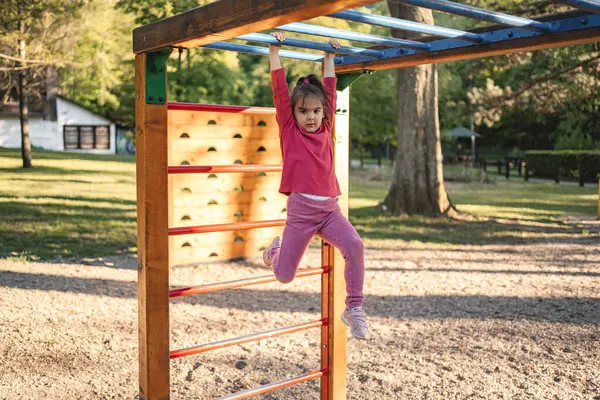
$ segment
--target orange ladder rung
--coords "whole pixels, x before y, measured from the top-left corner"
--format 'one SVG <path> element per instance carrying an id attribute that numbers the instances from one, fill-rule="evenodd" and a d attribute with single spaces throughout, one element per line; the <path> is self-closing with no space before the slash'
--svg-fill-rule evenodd
<path id="1" fill-rule="evenodd" d="M 282 165 L 244 165 L 234 164 L 232 165 L 197 166 L 168 166 L 168 174 L 180 174 L 203 173 L 227 173 L 250 172 L 282 172 Z"/>
<path id="2" fill-rule="evenodd" d="M 223 340 L 183 349 L 170 351 L 170 359 L 173 359 L 209 351 L 231 346 L 260 340 L 283 335 L 322 326 L 327 324 L 327 319 L 322 319 L 316 321 L 290 326 L 238 337 Z"/>
<path id="3" fill-rule="evenodd" d="M 245 399 L 257 395 L 277 390 L 284 387 L 290 386 L 310 380 L 323 377 L 327 373 L 327 369 L 313 371 L 296 377 L 283 380 L 260 386 L 256 388 L 252 388 L 218 398 L 217 400 L 234 400 Z"/>
<path id="4" fill-rule="evenodd" d="M 169 298 L 173 298 L 216 291 L 239 288 L 252 285 L 274 282 L 278 280 L 272 275 L 267 276 L 256 277 L 202 285 L 191 287 L 183 287 L 169 290 Z M 324 274 L 328 272 L 328 268 L 324 266 L 319 268 L 305 268 L 298 270 L 295 276 L 298 277 L 303 277 Z"/>
<path id="5" fill-rule="evenodd" d="M 169 236 L 183 235 L 187 234 L 206 233 L 240 230 L 246 230 L 259 228 L 283 226 L 285 225 L 285 219 L 278 219 L 276 220 L 253 221 L 245 222 L 230 223 L 182 227 L 169 228 L 168 231 Z"/>

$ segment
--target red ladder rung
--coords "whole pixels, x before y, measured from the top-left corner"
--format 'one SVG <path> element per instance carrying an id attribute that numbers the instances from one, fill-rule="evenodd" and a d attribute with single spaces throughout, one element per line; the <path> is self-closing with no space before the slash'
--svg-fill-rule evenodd
<path id="1" fill-rule="evenodd" d="M 327 373 L 326 369 L 313 371 L 296 377 L 278 381 L 258 387 L 245 390 L 235 393 L 218 398 L 217 400 L 236 400 L 245 399 L 257 395 L 277 390 L 281 388 L 290 386 L 307 381 L 323 377 Z"/>
<path id="2" fill-rule="evenodd" d="M 222 290 L 239 288 L 247 286 L 274 282 L 278 280 L 272 275 L 267 276 L 257 277 L 230 281 L 202 285 L 191 287 L 185 287 L 173 289 L 169 291 L 169 298 L 173 298 L 218 291 Z M 327 273 L 327 267 L 323 267 L 319 268 L 304 268 L 297 271 L 295 277 L 304 277 L 323 274 Z"/>
<path id="3" fill-rule="evenodd" d="M 214 350 L 235 345 L 251 342 L 283 335 L 322 326 L 327 323 L 327 319 L 322 319 L 316 321 L 290 326 L 238 337 L 223 340 L 183 349 L 170 351 L 170 359 L 173 359 Z"/>
<path id="4" fill-rule="evenodd" d="M 253 221 L 247 222 L 227 223 L 223 224 L 203 225 L 198 226 L 182 227 L 169 228 L 168 231 L 169 236 L 183 235 L 187 234 L 206 233 L 226 231 L 243 230 L 271 227 L 284 226 L 285 224 L 285 219 L 279 219 L 275 220 Z"/>
<path id="5" fill-rule="evenodd" d="M 282 172 L 282 165 L 242 165 L 234 164 L 232 165 L 224 165 L 202 166 L 168 166 L 168 174 L 181 174 L 204 173 L 229 173 L 252 172 Z"/>

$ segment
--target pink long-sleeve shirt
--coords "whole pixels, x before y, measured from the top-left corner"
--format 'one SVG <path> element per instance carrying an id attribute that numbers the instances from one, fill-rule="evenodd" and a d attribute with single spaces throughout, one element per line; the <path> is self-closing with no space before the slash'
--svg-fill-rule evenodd
<path id="1" fill-rule="evenodd" d="M 335 175 L 332 139 L 332 129 L 336 103 L 336 77 L 324 77 L 323 82 L 327 97 L 327 106 L 329 119 L 324 119 L 321 126 L 317 132 L 309 133 L 299 126 L 294 117 L 284 70 L 281 68 L 271 71 L 272 88 L 277 121 L 279 126 L 280 142 L 283 158 L 283 172 L 279 192 L 286 195 L 295 192 L 324 196 L 337 196 L 341 195 L 339 184 Z"/>

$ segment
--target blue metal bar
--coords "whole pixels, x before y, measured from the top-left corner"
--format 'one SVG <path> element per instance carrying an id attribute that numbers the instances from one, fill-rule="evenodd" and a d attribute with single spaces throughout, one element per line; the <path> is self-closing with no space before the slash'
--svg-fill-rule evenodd
<path id="1" fill-rule="evenodd" d="M 385 63 L 389 63 L 394 66 L 388 68 L 400 68 L 417 65 L 448 61 L 453 61 L 480 57 L 484 55 L 495 55 L 511 53 L 511 41 L 517 43 L 512 48 L 521 49 L 518 43 L 523 40 L 533 39 L 525 46 L 528 50 L 539 48 L 562 46 L 568 41 L 567 33 L 581 41 L 582 37 L 590 37 L 590 42 L 600 40 L 600 14 L 590 14 L 590 15 L 567 18 L 548 22 L 552 24 L 552 31 L 547 33 L 538 32 L 518 27 L 505 28 L 481 33 L 485 43 L 480 44 L 472 43 L 466 43 L 461 40 L 449 38 L 429 42 L 431 46 L 429 53 L 411 49 L 386 49 L 384 57 Z M 337 63 L 339 73 L 345 73 L 355 71 L 384 69 L 380 60 L 375 60 L 364 57 L 351 55 L 342 57 L 342 61 Z M 542 46 L 558 34 L 563 34 L 564 39 L 555 46 Z M 398 62 L 407 57 L 407 63 L 399 66 Z M 419 62 L 412 63 L 416 57 L 421 57 Z M 470 52 L 469 48 L 476 48 L 478 52 Z M 586 36 L 580 33 L 581 31 L 588 32 Z M 447 55 L 449 50 L 453 50 L 452 55 Z M 490 52 L 489 48 L 494 48 L 498 50 Z M 504 47 L 497 46 L 505 43 Z M 536 46 L 535 39 L 540 46 Z M 370 68 L 371 64 L 376 68 Z"/>
<path id="2" fill-rule="evenodd" d="M 384 16 L 359 12 L 355 11 L 347 10 L 327 15 L 331 17 L 382 26 L 398 29 L 418 32 L 452 38 L 472 42 L 478 43 L 482 42 L 482 36 L 478 34 L 431 25 Z"/>
<path id="3" fill-rule="evenodd" d="M 498 12 L 479 8 L 467 5 L 461 4 L 446 0 L 394 0 L 398 3 L 403 3 L 430 9 L 468 17 L 485 21 L 530 29 L 542 32 L 550 31 L 550 24 Z"/>
<path id="4" fill-rule="evenodd" d="M 251 41 L 255 42 L 289 46 L 318 50 L 336 53 L 356 54 L 376 58 L 380 58 L 384 55 L 382 51 L 374 50 L 345 46 L 341 46 L 337 49 L 327 43 L 321 43 L 298 39 L 288 38 L 281 42 L 277 40 L 274 36 L 268 34 L 252 33 L 253 34 L 242 35 L 235 38 L 237 39 Z"/>
<path id="5" fill-rule="evenodd" d="M 555 0 L 555 1 L 569 5 L 573 7 L 582 9 L 590 11 L 596 13 L 600 13 L 600 3 L 596 1 L 586 0 Z"/>
<path id="6" fill-rule="evenodd" d="M 206 48 L 239 52 L 261 55 L 269 55 L 269 49 L 265 47 L 252 46 L 248 45 L 226 42 L 213 42 L 215 43 L 206 44 L 201 48 Z M 288 58 L 319 62 L 323 62 L 323 55 L 283 50 L 280 50 L 279 54 L 281 57 Z M 335 57 L 334 62 L 338 63 L 342 62 L 340 57 Z"/>
<path id="7" fill-rule="evenodd" d="M 426 50 L 430 48 L 429 44 L 410 40 L 393 38 L 354 32 L 301 23 L 292 23 L 279 26 L 276 29 L 285 31 L 308 34 L 334 38 L 364 42 L 373 44 L 384 45 L 395 47 L 422 49 Z"/>

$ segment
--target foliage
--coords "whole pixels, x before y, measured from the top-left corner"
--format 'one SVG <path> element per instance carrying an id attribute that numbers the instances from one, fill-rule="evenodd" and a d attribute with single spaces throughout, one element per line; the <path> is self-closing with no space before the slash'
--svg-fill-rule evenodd
<path id="1" fill-rule="evenodd" d="M 449 63 L 439 65 L 439 110 L 441 131 L 471 124 L 472 114 L 478 132 L 484 135 L 478 144 L 496 150 L 516 148 L 523 149 L 595 148 L 600 142 L 600 52 L 596 45 L 581 45 L 556 49 Z M 44 90 L 44 72 L 50 65 L 58 70 L 61 93 L 98 112 L 132 125 L 134 121 L 134 67 L 130 33 L 136 25 L 146 24 L 206 4 L 210 0 L 32 0 L 8 3 L 8 8 L 0 16 L 0 89 L 10 89 L 16 85 L 15 73 L 19 69 L 17 43 L 20 36 L 18 22 L 23 15 L 26 22 L 28 90 L 41 100 Z M 272 106 L 267 57 L 201 49 L 183 49 L 180 54 L 176 49 L 168 62 L 170 99 L 181 101 Z M 393 72 L 377 72 L 356 81 L 351 90 L 351 139 L 362 146 L 391 141 L 394 145 L 397 120 L 395 91 L 396 77 Z M 497 0 L 465 0 L 464 3 L 525 16 L 533 16 L 566 10 L 564 6 L 543 1 Z M 346 30 L 391 36 L 388 28 L 323 17 L 306 22 Z M 435 12 L 436 24 L 459 29 L 469 29 L 482 24 L 472 19 Z M 310 72 L 320 72 L 320 64 L 283 59 L 290 83 L 298 76 Z M 369 5 L 367 12 L 389 15 L 386 3 Z M 294 37 L 316 40 L 326 40 L 315 36 L 293 34 Z M 345 45 L 366 46 L 361 42 L 341 41 Z M 27 8 L 18 14 L 17 3 Z"/>
<path id="2" fill-rule="evenodd" d="M 75 65 L 70 68 L 62 69 L 60 76 L 60 83 L 63 94 L 81 104 L 102 114 L 109 115 L 116 119 L 122 119 L 129 122 L 133 117 L 133 87 L 134 73 L 133 54 L 131 50 L 131 31 L 134 25 L 133 18 L 118 11 L 114 6 L 114 1 L 103 1 L 91 2 L 86 5 L 78 22 L 81 31 L 72 50 L 71 55 L 75 61 Z M 131 100 L 128 107 L 121 103 L 126 102 L 130 96 Z M 123 91 L 127 86 L 129 90 Z"/>
<path id="3" fill-rule="evenodd" d="M 508 55 L 458 63 L 450 68 L 461 72 L 463 77 L 466 69 L 473 77 L 473 86 L 468 92 L 467 104 L 472 104 L 478 131 L 485 135 L 484 141 L 499 143 L 506 147 L 518 146 L 522 149 L 549 149 L 557 146 L 562 147 L 572 142 L 564 139 L 565 136 L 586 137 L 593 143 L 600 143 L 600 122 L 596 116 L 599 105 L 598 99 L 600 78 L 600 55 L 596 44 L 590 44 Z M 564 6 L 542 2 L 525 2 L 501 0 L 483 0 L 475 2 L 478 6 L 491 8 L 522 16 L 533 16 L 567 10 Z M 464 102 L 464 96 L 459 96 L 460 100 Z"/>
<path id="4" fill-rule="evenodd" d="M 532 174 L 537 176 L 550 177 L 564 176 L 569 177 L 579 177 L 581 181 L 596 181 L 600 170 L 600 151 L 565 150 L 561 151 L 529 151 L 525 152 L 527 165 Z"/>
<path id="5" fill-rule="evenodd" d="M 2 85 L 0 89 L 5 90 L 9 93 L 17 84 L 16 76 L 21 71 L 25 71 L 28 91 L 37 95 L 43 90 L 44 73 L 48 67 L 61 68 L 75 64 L 72 54 L 72 50 L 76 37 L 81 34 L 81 30 L 77 22 L 85 5 L 85 1 L 47 0 L 30 0 L 32 1 L 5 2 L 7 7 L 0 15 L 0 68 L 2 75 Z M 18 44 L 22 41 L 25 45 L 25 59 L 20 53 Z"/>

